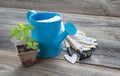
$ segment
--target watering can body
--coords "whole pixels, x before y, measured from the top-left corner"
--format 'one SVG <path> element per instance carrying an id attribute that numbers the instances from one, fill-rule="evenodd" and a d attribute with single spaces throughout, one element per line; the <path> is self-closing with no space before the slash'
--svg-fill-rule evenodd
<path id="1" fill-rule="evenodd" d="M 37 56 L 44 57 L 53 57 L 57 55 L 61 52 L 60 45 L 60 44 L 65 37 L 67 36 L 67 32 L 64 32 L 60 34 L 60 30 L 61 26 L 62 16 L 54 12 L 37 12 L 34 10 L 29 10 L 26 15 L 28 21 L 33 27 L 34 25 L 34 29 L 31 32 L 32 38 L 39 43 L 38 47 L 40 50 L 40 52 L 38 52 Z M 54 17 L 57 16 L 60 18 L 58 19 L 57 19 L 53 21 L 43 21 Z"/>

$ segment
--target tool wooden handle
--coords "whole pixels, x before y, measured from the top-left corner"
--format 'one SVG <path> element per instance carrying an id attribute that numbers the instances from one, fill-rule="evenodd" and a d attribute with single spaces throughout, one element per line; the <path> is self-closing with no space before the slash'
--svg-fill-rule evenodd
<path id="1" fill-rule="evenodd" d="M 70 45 L 66 39 L 65 42 L 66 47 L 70 47 Z"/>
<path id="2" fill-rule="evenodd" d="M 70 45 L 66 39 L 65 39 L 64 43 L 65 42 L 66 49 L 67 47 L 67 52 L 69 56 L 72 56 L 73 54 L 71 50 Z"/>
<path id="3" fill-rule="evenodd" d="M 79 48 L 80 47 L 76 45 L 74 40 L 68 36 L 67 35 L 67 40 L 70 44 L 74 50 L 78 50 Z"/>

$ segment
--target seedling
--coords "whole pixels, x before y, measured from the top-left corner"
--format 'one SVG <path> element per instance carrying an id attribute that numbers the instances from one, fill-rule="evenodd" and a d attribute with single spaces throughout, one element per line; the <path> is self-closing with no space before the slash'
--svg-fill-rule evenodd
<path id="1" fill-rule="evenodd" d="M 30 31 L 34 29 L 34 27 L 33 26 L 29 24 L 24 24 L 23 26 L 23 24 L 19 22 L 17 27 L 16 27 L 11 31 L 11 35 L 15 37 L 16 40 L 20 40 L 24 42 L 26 45 L 27 50 L 32 49 L 32 50 L 36 50 L 38 45 L 38 43 L 34 41 L 34 39 L 30 37 L 31 33 L 30 35 Z"/>

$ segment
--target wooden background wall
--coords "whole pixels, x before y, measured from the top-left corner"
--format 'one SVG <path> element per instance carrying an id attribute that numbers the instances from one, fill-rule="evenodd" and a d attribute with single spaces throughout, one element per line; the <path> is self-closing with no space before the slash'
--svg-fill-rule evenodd
<path id="1" fill-rule="evenodd" d="M 0 0 L 0 6 L 3 7 L 8 7 L 19 8 L 32 9 L 36 9 L 46 11 L 50 11 L 65 12 L 70 13 L 85 14 L 94 15 L 109 16 L 113 16 L 120 17 L 120 0 Z"/>

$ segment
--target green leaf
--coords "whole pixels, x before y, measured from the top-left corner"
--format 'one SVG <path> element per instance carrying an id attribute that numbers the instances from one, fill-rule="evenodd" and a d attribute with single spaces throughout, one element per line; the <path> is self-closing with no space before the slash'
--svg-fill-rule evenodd
<path id="1" fill-rule="evenodd" d="M 15 28 L 9 33 L 14 36 L 17 40 L 20 39 L 21 32 L 20 31 L 18 28 Z"/>
<path id="2" fill-rule="evenodd" d="M 30 38 L 30 30 L 34 29 L 34 27 L 32 25 L 28 24 L 23 25 L 22 23 L 18 22 L 18 27 L 14 28 L 10 33 L 12 35 L 18 40 L 19 39 L 23 41 L 23 43 L 24 41 L 27 46 L 27 48 L 37 49 L 38 43 L 33 41 L 35 40 L 32 38 Z"/>
<path id="3" fill-rule="evenodd" d="M 23 36 L 22 35 L 21 40 L 25 42 L 26 40 L 27 39 Z"/>
<path id="4" fill-rule="evenodd" d="M 16 32 L 15 37 L 17 40 L 21 38 L 20 37 L 19 33 L 17 33 Z"/>
<path id="5" fill-rule="evenodd" d="M 32 47 L 32 49 L 37 49 L 37 47 Z"/>
<path id="6" fill-rule="evenodd" d="M 31 42 L 27 42 L 25 43 L 29 46 L 32 46 L 32 43 Z"/>
<path id="7" fill-rule="evenodd" d="M 20 31 L 19 30 L 17 27 L 15 28 L 12 30 L 11 30 L 10 34 L 14 36 L 16 34 Z"/>
<path id="8" fill-rule="evenodd" d="M 33 42 L 35 40 L 32 38 L 28 38 L 29 43 L 30 42 Z"/>
<path id="9" fill-rule="evenodd" d="M 30 36 L 30 33 L 28 29 L 24 28 L 21 30 L 25 36 Z"/>
<path id="10" fill-rule="evenodd" d="M 29 24 L 25 24 L 25 27 L 30 30 L 34 29 L 34 27 L 33 26 Z"/>
<path id="11" fill-rule="evenodd" d="M 19 22 L 18 21 L 18 26 L 19 28 L 23 28 L 23 24 Z"/>
<path id="12" fill-rule="evenodd" d="M 38 45 L 37 41 L 36 43 L 35 41 L 33 44 L 34 47 L 37 47 Z"/>
<path id="13" fill-rule="evenodd" d="M 31 49 L 31 47 L 29 46 L 25 47 L 28 49 Z"/>

